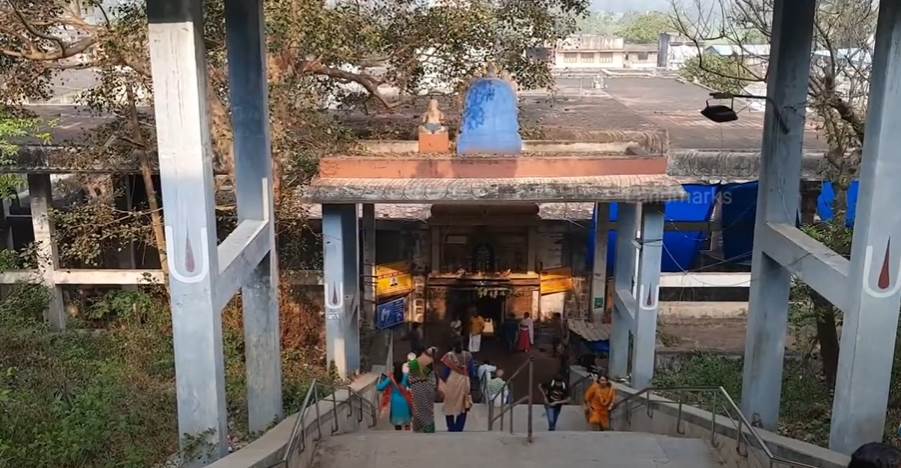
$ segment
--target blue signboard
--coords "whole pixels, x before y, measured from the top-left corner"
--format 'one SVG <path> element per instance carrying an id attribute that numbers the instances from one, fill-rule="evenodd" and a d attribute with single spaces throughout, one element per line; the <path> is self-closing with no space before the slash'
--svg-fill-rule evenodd
<path id="1" fill-rule="evenodd" d="M 379 304 L 377 307 L 376 328 L 381 329 L 390 328 L 405 322 L 406 310 L 406 297 L 402 297 L 385 303 Z"/>

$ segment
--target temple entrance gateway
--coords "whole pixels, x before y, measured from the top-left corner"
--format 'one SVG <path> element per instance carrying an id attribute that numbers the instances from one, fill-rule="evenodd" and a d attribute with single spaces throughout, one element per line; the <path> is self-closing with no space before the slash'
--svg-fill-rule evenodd
<path id="1" fill-rule="evenodd" d="M 320 160 L 320 172 L 306 190 L 305 199 L 323 205 L 324 277 L 329 361 L 334 363 L 340 375 L 348 376 L 360 371 L 360 356 L 359 323 L 372 323 L 373 308 L 369 300 L 361 300 L 360 290 L 368 290 L 369 274 L 360 271 L 359 258 L 376 258 L 375 240 L 363 238 L 362 253 L 357 252 L 359 225 L 374 226 L 374 204 L 425 204 L 431 206 L 426 235 L 419 236 L 411 259 L 402 259 L 413 265 L 414 303 L 421 300 L 422 310 L 410 314 L 410 320 L 426 322 L 426 329 L 442 335 L 443 324 L 459 317 L 465 323 L 469 306 L 502 323 L 510 313 L 517 319 L 528 313 L 536 319 L 570 313 L 586 319 L 595 318 L 593 303 L 604 304 L 606 282 L 590 278 L 607 278 L 606 261 L 588 262 L 586 253 L 566 247 L 567 228 L 541 223 L 541 206 L 580 202 L 593 204 L 607 212 L 608 203 L 619 202 L 617 257 L 613 337 L 611 341 L 611 373 L 619 377 L 630 377 L 634 386 L 647 386 L 653 374 L 663 223 L 663 202 L 682 199 L 687 195 L 678 181 L 666 175 L 666 156 L 660 153 L 659 135 L 644 132 L 642 136 L 627 134 L 612 135 L 614 142 L 572 145 L 541 141 L 524 142 L 522 152 L 485 146 L 487 154 L 467 149 L 462 157 L 449 152 L 418 153 L 419 148 L 435 146 L 416 141 L 375 143 L 359 153 L 330 156 Z M 464 111 L 464 133 L 488 122 L 496 128 L 517 129 L 516 113 L 509 100 L 497 102 L 474 95 L 467 98 L 468 105 L 479 105 Z M 442 115 L 432 107 L 422 121 L 434 128 Z M 593 244 L 606 251 L 607 231 L 596 232 Z M 490 76 L 490 87 L 509 86 L 505 81 Z M 425 127 L 419 137 L 435 136 Z M 482 89 L 477 79 L 472 89 Z"/>

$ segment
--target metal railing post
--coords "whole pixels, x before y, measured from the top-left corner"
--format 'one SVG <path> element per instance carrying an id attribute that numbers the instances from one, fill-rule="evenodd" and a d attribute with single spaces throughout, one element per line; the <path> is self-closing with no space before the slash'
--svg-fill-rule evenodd
<path id="1" fill-rule="evenodd" d="M 715 391 L 711 411 L 711 444 L 713 447 L 717 447 L 716 436 L 716 420 L 718 404 L 719 393 Z"/>
<path id="2" fill-rule="evenodd" d="M 314 387 L 315 403 L 314 401 L 316 418 L 317 432 L 318 436 L 317 441 L 322 440 L 321 421 L 321 415 L 319 401 L 320 401 L 318 385 Z"/>
<path id="3" fill-rule="evenodd" d="M 337 389 L 332 390 L 332 402 L 333 406 L 332 410 L 333 416 L 333 424 L 332 435 L 338 432 L 340 428 L 339 427 L 337 405 L 337 399 L 336 397 Z"/>
<path id="4" fill-rule="evenodd" d="M 533 398 L 534 376 L 534 360 L 530 355 L 529 359 L 528 376 L 528 382 L 529 386 L 528 391 L 528 420 L 527 427 L 528 433 L 527 438 L 528 442 L 532 443 L 533 431 Z"/>
<path id="5" fill-rule="evenodd" d="M 681 395 L 678 402 L 678 408 L 676 428 L 676 432 L 681 435 L 683 435 L 686 433 L 682 427 L 683 403 Z"/>
<path id="6" fill-rule="evenodd" d="M 487 389 L 487 384 L 483 394 L 483 398 L 487 398 L 488 414 L 488 430 L 491 431 L 493 430 L 493 422 L 494 424 L 493 411 L 494 399 L 489 393 Z"/>

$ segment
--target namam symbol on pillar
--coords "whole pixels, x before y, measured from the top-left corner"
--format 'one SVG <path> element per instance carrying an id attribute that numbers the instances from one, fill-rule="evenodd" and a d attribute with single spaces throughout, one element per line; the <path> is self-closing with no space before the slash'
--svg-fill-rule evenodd
<path id="1" fill-rule="evenodd" d="M 648 287 L 643 284 L 639 288 L 639 296 L 638 298 L 639 308 L 643 310 L 653 310 L 657 309 L 658 305 L 660 287 L 659 284 Z"/>
<path id="2" fill-rule="evenodd" d="M 181 283 L 191 284 L 200 282 L 205 280 L 209 274 L 208 241 L 208 230 L 204 227 L 199 228 L 200 238 L 199 254 L 195 249 L 194 245 L 191 240 L 192 237 L 187 227 L 186 216 L 182 222 L 183 236 L 176 237 L 174 228 L 170 226 L 165 226 L 166 237 L 173 248 L 167 260 L 171 276 Z"/>
<path id="3" fill-rule="evenodd" d="M 874 249 L 872 245 L 867 246 L 864 264 L 863 287 L 866 292 L 872 297 L 880 299 L 890 297 L 896 295 L 901 289 L 901 255 L 893 254 L 891 238 L 886 241 L 884 252 L 876 262 L 873 261 Z M 896 267 L 894 271 L 891 269 L 894 263 Z"/>
<path id="4" fill-rule="evenodd" d="M 326 320 L 339 320 L 341 311 L 344 307 L 344 291 L 343 282 L 332 282 L 328 287 L 325 300 L 326 310 Z"/>

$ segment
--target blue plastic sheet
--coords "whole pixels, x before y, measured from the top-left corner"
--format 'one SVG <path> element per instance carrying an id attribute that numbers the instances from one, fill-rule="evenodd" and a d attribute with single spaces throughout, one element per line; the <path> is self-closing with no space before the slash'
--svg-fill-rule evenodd
<path id="1" fill-rule="evenodd" d="M 665 221 L 670 222 L 701 222 L 709 220 L 719 191 L 719 186 L 713 185 L 687 184 L 683 186 L 690 196 L 687 200 L 678 202 L 668 202 L 665 206 Z M 664 252 L 662 256 L 662 272 L 675 272 L 691 269 L 696 263 L 701 245 L 706 240 L 705 233 L 698 231 L 669 231 L 664 233 Z M 616 231 L 611 231 L 608 235 L 608 272 L 612 272 L 615 260 Z M 597 219 L 595 219 L 590 230 L 588 257 L 589 265 L 593 264 L 594 246 L 592 240 L 597 227 Z M 618 204 L 612 203 L 610 209 L 610 221 L 616 221 L 618 216 Z"/>
<path id="2" fill-rule="evenodd" d="M 743 184 L 729 184 L 724 186 L 722 190 L 723 206 L 722 220 L 723 252 L 725 259 L 734 263 L 750 262 L 752 251 L 758 189 L 757 181 Z"/>
<path id="3" fill-rule="evenodd" d="M 829 221 L 833 219 L 833 211 L 835 199 L 834 189 L 831 182 L 823 182 L 820 195 L 817 201 L 817 211 L 820 218 L 824 221 Z M 849 227 L 853 226 L 856 216 L 856 208 L 859 186 L 858 181 L 853 181 L 849 189 L 847 195 L 847 208 L 846 225 Z"/>

